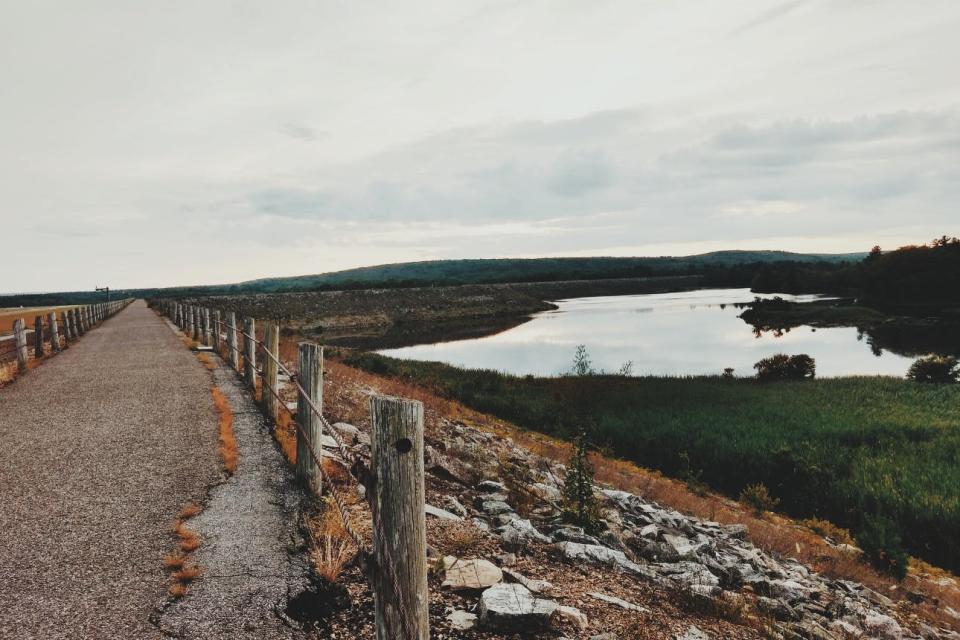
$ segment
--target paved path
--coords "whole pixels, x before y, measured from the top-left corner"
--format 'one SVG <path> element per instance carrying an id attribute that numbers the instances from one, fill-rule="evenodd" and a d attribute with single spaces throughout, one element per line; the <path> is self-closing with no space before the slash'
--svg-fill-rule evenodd
<path id="1" fill-rule="evenodd" d="M 0 392 L 0 638 L 161 638 L 161 633 L 148 621 L 157 603 L 165 599 L 166 579 L 160 559 L 174 547 L 169 525 L 185 503 L 204 498 L 206 487 L 220 477 L 216 440 L 216 416 L 210 393 L 210 376 L 161 319 L 139 301 L 88 334 L 62 354 L 41 365 Z"/>

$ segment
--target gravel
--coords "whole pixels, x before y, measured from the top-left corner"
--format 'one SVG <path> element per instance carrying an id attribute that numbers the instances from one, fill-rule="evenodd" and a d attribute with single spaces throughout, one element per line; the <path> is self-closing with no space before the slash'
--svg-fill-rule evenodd
<path id="1" fill-rule="evenodd" d="M 4 534 L 0 559 L 0 638 L 159 638 L 163 636 L 149 620 L 157 605 L 165 599 L 167 579 L 160 560 L 174 548 L 170 525 L 179 510 L 189 502 L 202 500 L 209 485 L 221 478 L 216 443 L 216 415 L 210 393 L 210 375 L 156 314 L 138 301 L 61 353 L 0 391 L 0 531 Z"/>

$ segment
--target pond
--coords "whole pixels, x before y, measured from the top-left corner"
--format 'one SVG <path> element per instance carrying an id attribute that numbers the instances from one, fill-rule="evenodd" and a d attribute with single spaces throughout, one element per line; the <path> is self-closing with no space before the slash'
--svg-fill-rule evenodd
<path id="1" fill-rule="evenodd" d="M 743 311 L 734 305 L 752 301 L 756 296 L 747 289 L 710 289 L 660 294 L 583 298 L 558 301 L 559 309 L 538 314 L 519 326 L 485 337 L 381 350 L 382 354 L 400 358 L 443 362 L 463 367 L 494 369 L 520 375 L 558 375 L 570 371 L 577 345 L 585 345 L 594 369 L 615 372 L 630 361 L 633 375 L 684 375 L 719 374 L 727 367 L 732 367 L 736 376 L 751 376 L 755 361 L 776 353 L 807 354 L 816 359 L 817 376 L 872 375 L 903 376 L 913 360 L 874 345 L 854 327 L 828 328 L 797 327 L 778 336 L 772 332 L 756 336 L 753 328 L 737 316 Z M 819 297 L 772 294 L 794 301 L 812 301 Z"/>

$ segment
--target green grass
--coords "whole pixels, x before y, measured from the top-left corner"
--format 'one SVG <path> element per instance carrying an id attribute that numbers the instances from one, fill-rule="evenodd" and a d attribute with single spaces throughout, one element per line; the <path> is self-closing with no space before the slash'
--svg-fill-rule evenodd
<path id="1" fill-rule="evenodd" d="M 581 425 L 587 428 L 593 442 L 626 459 L 678 476 L 685 472 L 681 454 L 689 455 L 690 465 L 713 488 L 735 497 L 747 484 L 764 483 L 786 512 L 798 517 L 820 516 L 858 532 L 867 517 L 878 515 L 894 522 L 909 552 L 942 566 L 960 571 L 960 385 L 922 385 L 889 377 L 857 377 L 765 384 L 745 379 L 725 380 L 718 377 L 675 378 L 598 376 L 554 378 L 516 377 L 489 371 L 463 370 L 441 364 L 397 360 L 364 353 L 351 359 L 349 364 L 428 387 L 442 395 L 532 430 L 569 438 Z"/>

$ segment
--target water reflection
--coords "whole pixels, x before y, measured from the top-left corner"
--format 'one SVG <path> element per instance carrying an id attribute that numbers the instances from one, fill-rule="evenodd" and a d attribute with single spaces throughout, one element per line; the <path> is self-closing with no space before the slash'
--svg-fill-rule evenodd
<path id="1" fill-rule="evenodd" d="M 866 345 L 856 327 L 828 328 L 811 331 L 804 328 L 755 330 L 738 318 L 741 308 L 755 297 L 748 289 L 716 289 L 674 293 L 573 299 L 558 302 L 560 309 L 536 315 L 531 321 L 494 335 L 460 341 L 434 343 L 380 351 L 389 356 L 445 362 L 472 368 L 491 368 L 518 374 L 555 375 L 569 371 L 576 345 L 585 343 L 595 367 L 615 373 L 626 361 L 632 361 L 634 375 L 654 374 L 673 375 L 721 374 L 728 367 L 738 376 L 753 375 L 752 363 L 777 352 L 807 353 L 816 359 L 818 376 L 864 374 L 904 375 L 912 359 L 883 347 L 883 343 L 868 337 Z M 820 300 L 817 296 L 781 296 L 790 301 Z"/>

